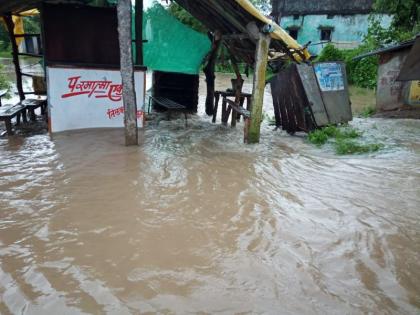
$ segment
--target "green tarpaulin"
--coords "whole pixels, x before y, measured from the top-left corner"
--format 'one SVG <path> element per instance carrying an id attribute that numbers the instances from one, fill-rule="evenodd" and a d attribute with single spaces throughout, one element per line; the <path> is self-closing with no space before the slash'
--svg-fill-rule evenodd
<path id="1" fill-rule="evenodd" d="M 199 74 L 200 66 L 204 58 L 210 49 L 211 45 L 210 41 L 206 35 L 199 33 L 183 24 L 170 14 L 162 5 L 156 3 L 144 12 L 143 23 L 143 39 L 148 41 L 143 45 L 144 63 L 149 69 L 168 72 L 175 72 L 189 74 Z"/>

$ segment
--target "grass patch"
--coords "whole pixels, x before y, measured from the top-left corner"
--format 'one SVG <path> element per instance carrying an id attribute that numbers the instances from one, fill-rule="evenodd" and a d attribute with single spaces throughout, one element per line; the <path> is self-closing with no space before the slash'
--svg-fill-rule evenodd
<path id="1" fill-rule="evenodd" d="M 375 114 L 376 112 L 375 108 L 370 106 L 368 106 L 364 108 L 360 114 L 360 116 L 364 118 L 368 118 Z"/>
<path id="2" fill-rule="evenodd" d="M 375 152 L 381 149 L 384 146 L 380 144 L 364 144 L 358 143 L 355 139 L 359 138 L 363 134 L 354 128 L 344 127 L 339 128 L 335 126 L 327 126 L 321 129 L 318 129 L 308 134 L 308 139 L 310 142 L 318 147 L 320 147 L 327 143 L 330 139 L 333 143 L 336 154 L 341 155 L 366 153 Z"/>
<path id="3" fill-rule="evenodd" d="M 349 85 L 349 92 L 352 105 L 351 104 L 353 114 L 358 117 L 362 111 L 367 107 L 371 107 L 375 108 L 376 104 L 376 94 L 375 90 L 368 89 L 357 87 L 353 85 Z"/>
<path id="4" fill-rule="evenodd" d="M 0 51 L 0 58 L 12 58 L 12 54 L 11 51 L 7 51 L 7 50 L 5 51 Z"/>

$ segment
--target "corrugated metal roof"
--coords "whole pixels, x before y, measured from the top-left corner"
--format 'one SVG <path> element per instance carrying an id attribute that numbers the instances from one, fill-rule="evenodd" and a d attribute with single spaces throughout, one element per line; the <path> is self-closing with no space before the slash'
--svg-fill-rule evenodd
<path id="1" fill-rule="evenodd" d="M 259 12 L 246 0 L 174 0 L 200 21 L 211 31 L 219 31 L 226 36 L 230 36 L 230 38 L 225 40 L 225 44 L 229 46 L 236 56 L 248 64 L 253 64 L 255 56 L 255 41 L 248 36 L 248 31 L 247 26 L 254 22 L 261 30 L 265 25 L 270 24 L 274 30 L 271 34 L 272 41 L 270 47 L 277 52 L 286 54 L 296 61 L 307 60 L 311 57 L 306 48 L 299 45 L 292 37 L 273 21 L 269 20 Z"/>
<path id="2" fill-rule="evenodd" d="M 382 53 L 387 53 L 401 50 L 406 49 L 410 49 L 413 45 L 415 41 L 415 39 L 411 40 L 394 45 L 382 48 L 354 57 L 353 60 L 359 60 L 370 56 L 384 54 Z"/>

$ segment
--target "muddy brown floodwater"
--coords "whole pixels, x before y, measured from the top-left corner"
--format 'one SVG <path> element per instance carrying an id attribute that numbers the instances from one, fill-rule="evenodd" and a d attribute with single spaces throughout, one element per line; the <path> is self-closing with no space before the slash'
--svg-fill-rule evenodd
<path id="1" fill-rule="evenodd" d="M 263 123 L 261 145 L 247 146 L 242 144 L 242 123 L 233 129 L 212 123 L 201 113 L 192 119 L 186 129 L 182 119 L 150 125 L 142 135 L 143 143 L 140 147 L 124 147 L 122 130 L 81 131 L 50 136 L 45 134 L 25 137 L 0 138 L 0 314 L 195 314 L 420 314 L 420 120 L 355 119 L 352 125 L 365 132 L 364 137 L 384 144 L 386 148 L 374 154 L 338 157 L 329 146 L 319 149 L 308 143 L 302 135 L 290 136 Z M 270 108 L 269 91 L 266 107 Z"/>

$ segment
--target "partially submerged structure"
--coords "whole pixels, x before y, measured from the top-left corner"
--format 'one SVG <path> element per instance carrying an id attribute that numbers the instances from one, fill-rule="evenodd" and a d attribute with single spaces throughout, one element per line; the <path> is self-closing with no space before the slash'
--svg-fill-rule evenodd
<path id="1" fill-rule="evenodd" d="M 7 20 L 12 43 L 15 43 L 16 36 L 13 32 L 12 15 L 28 9 L 36 8 L 40 10 L 44 29 L 43 38 L 48 81 L 48 103 L 51 131 L 58 131 L 86 127 L 111 127 L 103 121 L 124 120 L 127 144 L 137 144 L 137 124 L 142 127 L 144 87 L 144 68 L 138 68 L 136 74 L 133 67 L 133 55 L 131 46 L 131 0 L 118 0 L 118 18 L 114 9 L 79 7 L 89 1 L 60 1 L 60 6 L 54 5 L 59 1 L 51 0 L 13 0 L 0 2 L 0 14 Z M 252 99 L 252 107 L 245 124 L 245 141 L 251 143 L 259 142 L 263 95 L 265 84 L 267 63 L 287 59 L 299 62 L 308 60 L 310 56 L 306 49 L 302 47 L 275 23 L 268 19 L 253 7 L 248 0 L 177 0 L 175 1 L 201 21 L 210 31 L 212 39 L 212 49 L 207 60 L 205 71 L 208 85 L 208 113 L 213 110 L 215 52 L 222 43 L 226 46 L 235 60 L 244 62 L 252 66 L 255 72 Z M 17 77 L 17 85 L 21 99 L 25 98 L 21 83 L 21 71 L 19 65 L 17 46 L 13 44 L 13 54 Z M 142 20 L 139 16 L 142 9 L 136 8 L 136 33 L 142 34 Z M 135 41 L 138 56 L 142 51 L 142 36 L 136 34 Z M 235 102 L 230 107 L 234 113 L 235 105 L 239 105 L 241 91 L 237 89 Z M 105 107 L 103 101 L 123 103 L 110 103 Z M 69 2 L 73 8 L 62 6 Z M 238 83 L 242 79 L 238 70 Z M 74 110 L 70 116 L 69 107 Z M 74 101 L 68 102 L 71 97 Z"/>
<path id="2" fill-rule="evenodd" d="M 21 102 L 18 106 L 5 110 L 1 115 L 10 121 L 13 115 L 25 114 L 26 108 L 24 101 L 26 97 L 22 85 L 22 75 L 29 75 L 22 72 L 19 60 L 20 53 L 17 46 L 17 38 L 28 36 L 25 34 L 15 34 L 13 16 L 29 9 L 36 9 L 40 11 L 43 34 L 41 36 L 43 43 L 45 71 L 47 76 L 49 124 L 51 132 L 85 128 L 108 127 L 125 127 L 126 145 L 138 144 L 137 126 L 143 126 L 144 82 L 145 68 L 138 68 L 135 75 L 133 65 L 131 19 L 131 0 L 120 0 L 117 7 L 106 8 L 83 6 L 84 2 L 72 1 L 46 1 L 14 0 L 0 2 L 0 14 L 6 23 L 13 50 L 13 59 L 17 80 L 17 87 Z M 137 46 L 141 49 L 141 42 L 137 41 Z M 133 81 L 136 76 L 136 85 Z"/>
<path id="3" fill-rule="evenodd" d="M 311 42 L 308 47 L 311 54 L 318 55 L 326 44 L 331 43 L 341 49 L 349 49 L 357 47 L 362 41 L 367 32 L 369 21 L 369 15 L 373 14 L 373 6 L 374 0 L 357 0 L 353 1 L 339 0 L 320 0 L 316 1 L 306 0 L 273 0 L 273 10 L 272 14 L 280 25 L 294 38 L 300 42 L 305 44 Z M 374 14 L 385 28 L 391 21 L 391 16 L 384 14 Z"/>
<path id="4" fill-rule="evenodd" d="M 159 104 L 165 99 L 179 104 L 178 108 L 186 114 L 191 114 L 197 112 L 199 98 L 199 75 L 203 61 L 210 49 L 211 43 L 207 35 L 196 31 L 184 24 L 171 14 L 168 9 L 156 2 L 149 6 L 145 6 L 143 17 L 143 37 L 148 41 L 144 43 L 143 50 L 144 62 L 149 69 L 153 71 L 151 94 L 148 104 L 153 105 L 153 109 L 158 112 L 168 111 L 168 109 Z M 171 102 L 163 102 L 165 106 Z"/>
<path id="5" fill-rule="evenodd" d="M 355 59 L 360 59 L 375 55 L 379 55 L 379 63 L 376 96 L 376 109 L 379 111 L 387 111 L 408 108 L 411 106 L 420 105 L 420 87 L 419 83 L 420 77 L 420 62 L 419 58 L 420 52 L 420 35 L 416 39 L 410 40 L 405 42 L 376 50 L 356 57 Z"/>
<path id="6" fill-rule="evenodd" d="M 214 68 L 217 51 L 222 44 L 226 46 L 233 58 L 233 62 L 240 61 L 252 66 L 254 70 L 254 82 L 249 114 L 238 108 L 244 96 L 241 93 L 242 77 L 236 67 L 235 99 L 234 103 L 230 102 L 227 111 L 227 117 L 232 110 L 232 125 L 235 125 L 237 115 L 244 115 L 245 121 L 244 141 L 248 143 L 254 143 L 259 141 L 262 116 L 262 107 L 264 90 L 266 82 L 266 72 L 267 64 L 282 59 L 290 59 L 296 62 L 308 61 L 310 56 L 306 48 L 302 47 L 281 28 L 253 7 L 248 0 L 176 0 L 176 2 L 198 19 L 212 32 L 212 48 L 204 70 L 206 77 L 208 93 L 206 103 L 206 113 L 213 116 L 214 104 Z M 226 115 L 226 110 L 222 110 Z"/>

